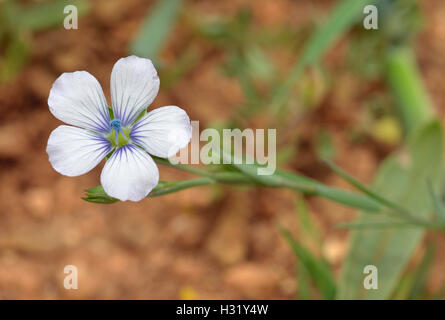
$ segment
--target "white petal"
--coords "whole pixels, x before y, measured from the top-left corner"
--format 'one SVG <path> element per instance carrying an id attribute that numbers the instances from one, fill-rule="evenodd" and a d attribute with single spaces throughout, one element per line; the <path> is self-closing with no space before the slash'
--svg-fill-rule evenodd
<path id="1" fill-rule="evenodd" d="M 158 184 L 159 178 L 159 172 L 157 167 L 152 158 L 146 152 L 134 145 L 129 144 L 117 149 L 107 161 L 101 174 L 101 183 L 104 189 L 107 194 L 122 201 L 130 200 L 133 201 L 139 201 L 146 197 L 153 188 Z"/>
<path id="2" fill-rule="evenodd" d="M 99 132 L 110 132 L 110 118 L 106 100 L 104 94 L 100 85 L 96 78 L 86 71 L 77 71 L 72 73 L 63 73 L 54 83 L 49 93 L 48 103 L 50 110 L 54 116 L 65 123 Z"/>
<path id="3" fill-rule="evenodd" d="M 113 67 L 111 78 L 111 94 L 112 106 L 115 118 L 120 119 L 124 127 L 131 124 L 143 110 L 147 108 L 154 100 L 159 90 L 160 81 L 155 68 L 150 60 L 133 56 L 119 59 Z"/>
<path id="4" fill-rule="evenodd" d="M 167 106 L 155 109 L 147 114 L 136 122 L 133 127 L 130 136 L 134 143 L 141 146 L 149 153 L 156 156 L 166 158 L 176 154 L 179 150 L 187 145 L 191 139 L 192 135 L 192 129 L 188 115 L 184 110 L 176 106 Z"/>
<path id="5" fill-rule="evenodd" d="M 70 126 L 62 125 L 52 131 L 48 140 L 48 144 L 46 150 L 49 156 L 49 160 L 55 170 L 63 175 L 72 176 L 77 176 L 86 173 L 95 167 L 112 149 L 110 142 L 103 137 L 87 130 Z"/>

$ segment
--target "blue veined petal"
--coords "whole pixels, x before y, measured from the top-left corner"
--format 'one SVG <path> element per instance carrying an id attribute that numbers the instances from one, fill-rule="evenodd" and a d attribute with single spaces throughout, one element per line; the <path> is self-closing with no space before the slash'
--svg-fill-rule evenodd
<path id="1" fill-rule="evenodd" d="M 75 127 L 65 125 L 61 125 L 52 132 L 49 138 L 46 150 L 48 154 L 50 163 L 57 172 L 67 176 L 77 176 L 86 173 L 95 167 L 112 149 L 110 142 L 102 136 L 87 130 Z"/>
<path id="2" fill-rule="evenodd" d="M 135 123 L 130 134 L 132 141 L 136 144 L 142 147 L 149 153 L 156 156 L 166 158 L 176 154 L 179 150 L 187 145 L 191 139 L 192 135 L 192 129 L 188 115 L 183 109 L 175 106 L 167 106 L 155 109 L 144 116 Z"/>
<path id="3" fill-rule="evenodd" d="M 123 201 L 129 200 L 134 201 L 139 201 L 146 197 L 153 188 L 158 184 L 159 178 L 159 172 L 157 167 L 152 158 L 144 151 L 133 144 L 128 144 L 116 149 L 112 156 L 108 159 L 101 173 L 101 183 L 106 193 L 110 196 Z"/>
<path id="4" fill-rule="evenodd" d="M 100 85 L 96 78 L 86 71 L 77 71 L 70 73 L 63 73 L 54 83 L 49 93 L 48 103 L 50 110 L 55 117 L 64 122 L 78 127 L 104 133 L 110 131 L 110 118 L 107 103 L 104 94 Z"/>
<path id="5" fill-rule="evenodd" d="M 157 95 L 159 89 L 160 81 L 155 68 L 150 60 L 133 56 L 119 59 L 114 66 L 112 72 L 110 81 L 112 106 L 113 112 L 115 117 L 121 120 L 123 126 L 127 126 L 134 122 L 138 115 L 151 104 Z"/>

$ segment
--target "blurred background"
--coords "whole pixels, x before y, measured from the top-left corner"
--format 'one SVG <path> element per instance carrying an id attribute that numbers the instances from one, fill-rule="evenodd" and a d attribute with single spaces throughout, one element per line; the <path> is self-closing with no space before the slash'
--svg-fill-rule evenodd
<path id="1" fill-rule="evenodd" d="M 413 52 L 432 107 L 440 119 L 445 111 L 445 19 L 445 2 L 440 0 L 408 1 L 385 1 L 385 11 L 379 17 L 379 30 L 364 30 L 362 9 L 355 24 L 343 31 L 318 61 L 301 72 L 282 104 L 276 96 L 312 34 L 326 20 L 338 1 L 266 0 L 180 0 L 146 1 L 142 0 L 24 1 L 0 0 L 0 298 L 78 299 L 274 299 L 323 298 L 277 228 L 282 224 L 292 232 L 297 242 L 315 257 L 326 263 L 337 279 L 348 249 L 348 231 L 336 228 L 335 224 L 355 219 L 356 211 L 316 197 L 302 197 L 289 190 L 221 186 L 201 187 L 143 201 L 102 205 L 82 201 L 84 190 L 98 184 L 102 165 L 85 175 L 73 179 L 60 175 L 51 168 L 45 149 L 50 132 L 61 124 L 48 110 L 47 99 L 52 83 L 63 72 L 86 70 L 98 79 L 109 101 L 109 80 L 113 65 L 119 58 L 134 54 L 151 58 L 156 64 L 161 80 L 161 91 L 152 106 L 177 105 L 186 110 L 192 120 L 200 120 L 200 128 L 277 128 L 278 166 L 319 180 L 329 185 L 349 189 L 348 185 L 329 170 L 319 159 L 332 159 L 359 180 L 369 184 L 383 159 L 404 142 L 404 125 L 398 113 L 396 97 L 388 86 L 384 51 L 389 47 L 403 44 Z M 439 233 L 429 233 L 417 249 L 392 296 L 398 298 L 444 298 L 445 238 Z M 76 265 L 79 272 L 79 290 L 64 290 L 64 265 Z M 64 6 L 68 4 L 77 5 L 79 17 L 77 30 L 64 30 Z M 190 177 L 185 172 L 160 166 L 161 180 L 177 180 Z"/>

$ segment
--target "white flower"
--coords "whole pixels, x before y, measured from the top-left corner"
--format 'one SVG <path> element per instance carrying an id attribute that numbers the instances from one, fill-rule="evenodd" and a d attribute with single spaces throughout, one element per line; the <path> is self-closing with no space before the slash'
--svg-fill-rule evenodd
<path id="1" fill-rule="evenodd" d="M 50 163 L 57 172 L 69 176 L 77 176 L 88 172 L 101 162 L 109 153 L 113 152 L 106 162 L 101 174 L 101 184 L 107 194 L 120 200 L 140 201 L 158 184 L 159 172 L 150 154 L 164 158 L 172 156 L 189 143 L 192 132 L 189 118 L 185 111 L 175 106 L 167 106 L 156 109 L 136 120 L 154 100 L 158 92 L 160 81 L 151 60 L 130 56 L 117 61 L 113 68 L 111 76 L 111 97 L 113 118 L 110 117 L 109 108 L 100 84 L 90 73 L 83 71 L 62 74 L 53 84 L 48 100 L 49 109 L 56 118 L 74 126 L 61 125 L 52 132 L 48 140 L 47 151 Z"/>

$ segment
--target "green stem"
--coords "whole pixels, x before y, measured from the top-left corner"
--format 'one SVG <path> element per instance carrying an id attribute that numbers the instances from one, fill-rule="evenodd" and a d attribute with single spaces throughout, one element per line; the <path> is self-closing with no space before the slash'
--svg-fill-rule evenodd
<path id="1" fill-rule="evenodd" d="M 205 177 L 201 177 L 203 178 L 199 178 L 174 182 L 167 183 L 158 188 L 153 189 L 151 193 L 147 196 L 150 197 L 154 197 L 163 195 L 179 191 L 185 189 L 200 186 L 212 184 L 216 182 L 215 180 Z"/>
<path id="2" fill-rule="evenodd" d="M 329 161 L 325 160 L 324 162 L 338 175 L 353 186 L 365 194 L 379 202 L 385 205 L 392 210 L 385 210 L 384 212 L 390 215 L 396 216 L 405 220 L 424 226 L 432 227 L 433 225 L 430 221 L 417 217 L 410 212 L 405 208 L 394 202 L 382 196 L 381 196 L 362 184 L 333 163 Z"/>
<path id="3" fill-rule="evenodd" d="M 206 171 L 190 166 L 188 166 L 181 164 L 173 164 L 167 159 L 160 158 L 155 156 L 152 156 L 152 157 L 156 163 L 172 167 L 191 173 L 201 176 L 205 176 L 207 177 L 212 175 Z"/>
<path id="4" fill-rule="evenodd" d="M 301 192 L 308 195 L 321 196 L 341 204 L 371 212 L 380 212 L 385 208 L 380 203 L 364 195 L 354 193 L 327 186 L 309 178 L 292 173 L 277 170 L 273 175 L 267 176 L 260 176 L 261 178 L 256 174 L 258 167 L 255 165 L 232 165 L 237 169 L 242 171 L 208 172 L 180 164 L 171 164 L 167 159 L 154 158 L 157 163 L 165 165 L 200 175 L 209 179 L 191 183 L 190 187 L 214 183 L 251 185 L 278 188 L 285 188 Z"/>

